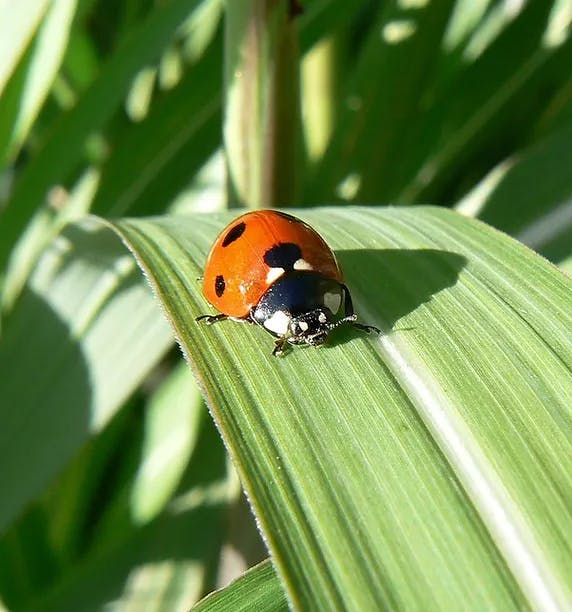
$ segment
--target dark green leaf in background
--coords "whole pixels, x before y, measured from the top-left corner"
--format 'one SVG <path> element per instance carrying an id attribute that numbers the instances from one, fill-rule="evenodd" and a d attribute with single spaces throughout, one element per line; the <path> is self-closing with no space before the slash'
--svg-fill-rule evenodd
<path id="1" fill-rule="evenodd" d="M 5 321 L 0 349 L 0 398 L 0 418 L 3 424 L 0 433 L 3 467 L 0 473 L 0 489 L 11 493 L 2 497 L 0 504 L 0 531 L 4 530 L 26 503 L 41 491 L 89 437 L 102 428 L 141 382 L 148 370 L 172 343 L 171 335 L 155 303 L 132 261 L 118 241 L 101 229 L 89 223 L 85 226 L 72 226 L 43 255 L 31 280 L 12 315 Z"/>
<path id="2" fill-rule="evenodd" d="M 80 102 L 64 117 L 55 132 L 42 150 L 26 168 L 25 172 L 18 180 L 15 191 L 1 219 L 3 239 L 0 243 L 0 269 L 5 267 L 10 252 L 23 228 L 32 215 L 43 203 L 48 189 L 74 169 L 87 137 L 97 131 L 116 109 L 123 99 L 136 72 L 148 63 L 158 59 L 160 52 L 171 38 L 179 24 L 198 5 L 198 0 L 173 0 L 157 11 L 137 30 L 133 31 L 123 47 L 107 65 L 97 80 L 85 94 Z"/>

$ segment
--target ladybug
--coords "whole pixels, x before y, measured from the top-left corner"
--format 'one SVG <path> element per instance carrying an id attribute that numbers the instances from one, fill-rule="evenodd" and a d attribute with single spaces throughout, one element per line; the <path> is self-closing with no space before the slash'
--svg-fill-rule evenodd
<path id="1" fill-rule="evenodd" d="M 276 338 L 273 356 L 283 355 L 287 344 L 307 344 L 315 346 L 324 344 L 330 331 L 347 322 L 362 331 L 380 333 L 377 328 L 357 323 L 349 290 L 343 282 L 342 274 L 332 251 L 320 235 L 303 221 L 293 216 L 274 210 L 260 210 L 243 214 L 228 225 L 216 239 L 207 258 L 203 281 L 203 295 L 221 314 L 200 316 L 196 320 L 210 324 L 227 319 L 258 324 Z"/>

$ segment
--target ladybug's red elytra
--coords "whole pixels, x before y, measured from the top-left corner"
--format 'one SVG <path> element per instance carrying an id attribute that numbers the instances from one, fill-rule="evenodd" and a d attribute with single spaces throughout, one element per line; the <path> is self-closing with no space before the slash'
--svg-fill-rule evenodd
<path id="1" fill-rule="evenodd" d="M 243 214 L 227 226 L 216 239 L 207 258 L 203 282 L 204 297 L 222 314 L 201 316 L 196 319 L 211 324 L 229 318 L 236 321 L 256 323 L 277 338 L 273 355 L 283 355 L 287 344 L 308 344 L 316 346 L 324 343 L 330 331 L 347 322 L 362 331 L 380 333 L 377 328 L 357 323 L 349 290 L 343 282 L 342 274 L 332 251 L 319 234 L 307 224 L 296 217 L 273 210 L 260 210 Z"/>

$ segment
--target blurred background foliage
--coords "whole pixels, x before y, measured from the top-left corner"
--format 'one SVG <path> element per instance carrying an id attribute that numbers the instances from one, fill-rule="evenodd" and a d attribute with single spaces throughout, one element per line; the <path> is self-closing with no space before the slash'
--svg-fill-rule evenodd
<path id="1" fill-rule="evenodd" d="M 0 598 L 9 609 L 44 610 L 95 609 L 113 601 L 117 609 L 146 603 L 150 608 L 181 609 L 265 556 L 219 437 L 205 411 L 200 392 L 181 363 L 169 332 L 125 251 L 96 229 L 62 230 L 67 223 L 90 212 L 109 218 L 219 209 L 236 202 L 256 205 L 225 177 L 225 153 L 236 141 L 223 145 L 223 114 L 250 112 L 231 91 L 236 72 L 232 32 L 225 32 L 223 0 L 26 0 L 0 4 L 0 266 L 2 277 L 2 336 L 0 340 L 0 444 L 7 458 L 0 477 Z M 572 270 L 572 2 L 568 0 L 308 0 L 286 3 L 291 77 L 281 110 L 288 133 L 277 144 L 276 159 L 292 164 L 291 181 L 273 192 L 271 204 L 310 206 L 325 204 L 431 204 L 454 207 L 516 237 L 565 269 Z M 237 13 L 263 1 L 229 1 Z M 38 333 L 37 320 L 48 322 Z"/>

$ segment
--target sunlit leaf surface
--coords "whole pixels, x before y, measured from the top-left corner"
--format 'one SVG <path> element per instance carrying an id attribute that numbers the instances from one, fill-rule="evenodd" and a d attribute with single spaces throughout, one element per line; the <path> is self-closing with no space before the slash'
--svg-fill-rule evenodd
<path id="1" fill-rule="evenodd" d="M 209 328 L 195 324 L 194 316 L 212 310 L 201 296 L 199 277 L 211 241 L 230 216 L 203 216 L 119 221 L 117 225 L 148 276 L 205 391 L 210 407 L 241 475 L 291 602 L 306 607 L 372 609 L 383 607 L 431 607 L 446 609 L 465 600 L 475 609 L 564 606 L 570 599 L 572 514 L 572 461 L 570 407 L 572 403 L 572 284 L 568 278 L 526 248 L 494 230 L 449 211 L 433 208 L 391 209 L 336 208 L 300 214 L 322 232 L 335 249 L 362 319 L 385 330 L 380 340 L 345 329 L 324 348 L 298 348 L 281 359 L 271 358 L 271 338 L 260 328 L 228 322 Z"/>

